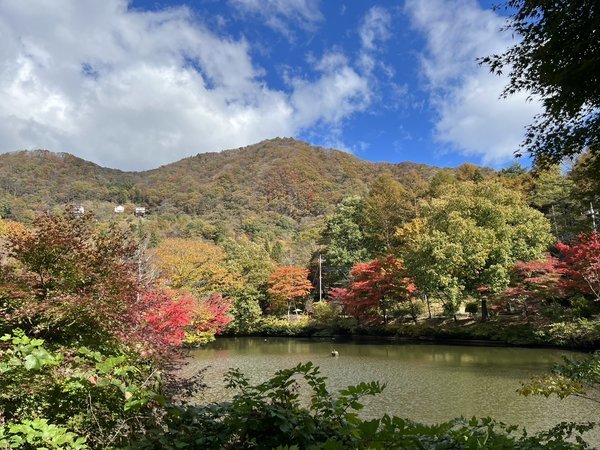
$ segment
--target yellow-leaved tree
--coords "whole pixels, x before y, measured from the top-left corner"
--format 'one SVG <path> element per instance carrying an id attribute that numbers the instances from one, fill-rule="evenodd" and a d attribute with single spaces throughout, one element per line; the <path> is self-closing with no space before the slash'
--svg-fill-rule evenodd
<path id="1" fill-rule="evenodd" d="M 155 261 L 160 276 L 169 287 L 184 290 L 192 293 L 199 297 L 203 297 L 212 293 L 228 293 L 240 286 L 240 275 L 229 268 L 226 262 L 226 255 L 221 248 L 204 240 L 193 239 L 169 238 L 162 241 L 154 251 Z"/>

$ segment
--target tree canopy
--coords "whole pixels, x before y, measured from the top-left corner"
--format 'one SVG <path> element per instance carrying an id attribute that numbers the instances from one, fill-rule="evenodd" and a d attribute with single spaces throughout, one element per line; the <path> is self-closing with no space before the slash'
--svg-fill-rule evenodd
<path id="1" fill-rule="evenodd" d="M 442 295 L 449 306 L 465 295 L 479 296 L 482 291 L 499 292 L 506 288 L 510 280 L 509 269 L 516 260 L 528 261 L 540 258 L 552 240 L 549 223 L 541 213 L 527 206 L 520 194 L 509 189 L 497 182 L 491 180 L 478 183 L 469 182 L 449 187 L 446 194 L 436 199 L 423 203 L 419 217 L 398 232 L 402 242 L 400 252 L 415 283 L 422 289 Z M 482 301 L 482 314 L 486 315 L 486 304 Z"/>
<path id="2" fill-rule="evenodd" d="M 519 41 L 503 53 L 484 57 L 480 61 L 488 66 L 493 73 L 508 72 L 509 82 L 502 93 L 506 97 L 521 91 L 528 92 L 532 98 L 541 98 L 543 110 L 528 127 L 522 147 L 534 156 L 539 164 L 558 163 L 566 156 L 575 155 L 587 149 L 597 155 L 600 144 L 600 8 L 596 0 L 563 0 L 550 2 L 542 0 L 508 0 L 505 5 L 510 14 L 506 29 L 519 36 Z"/>

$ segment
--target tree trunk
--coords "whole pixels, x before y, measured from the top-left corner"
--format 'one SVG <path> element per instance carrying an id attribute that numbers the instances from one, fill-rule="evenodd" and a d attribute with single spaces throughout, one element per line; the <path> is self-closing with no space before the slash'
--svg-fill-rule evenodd
<path id="1" fill-rule="evenodd" d="M 431 306 L 429 298 L 426 292 L 422 295 L 424 295 L 424 298 L 427 304 L 428 312 L 429 319 L 433 319 L 432 318 Z"/>
<path id="2" fill-rule="evenodd" d="M 487 299 L 482 298 L 481 301 L 481 320 L 486 322 L 489 317 L 487 305 Z"/>

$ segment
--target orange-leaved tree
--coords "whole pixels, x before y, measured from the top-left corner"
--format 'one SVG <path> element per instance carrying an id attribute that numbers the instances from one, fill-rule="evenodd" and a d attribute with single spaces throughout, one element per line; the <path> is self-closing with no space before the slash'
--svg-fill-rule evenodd
<path id="1" fill-rule="evenodd" d="M 295 266 L 284 266 L 276 269 L 268 280 L 269 287 L 268 292 L 272 299 L 270 309 L 274 311 L 281 310 L 287 306 L 288 320 L 291 306 L 295 306 L 295 302 L 301 298 L 309 294 L 312 290 L 312 285 L 308 279 L 308 269 Z"/>

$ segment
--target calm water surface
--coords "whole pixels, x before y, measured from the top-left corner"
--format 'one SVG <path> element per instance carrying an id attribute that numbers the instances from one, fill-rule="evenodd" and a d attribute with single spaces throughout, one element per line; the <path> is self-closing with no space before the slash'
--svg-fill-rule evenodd
<path id="1" fill-rule="evenodd" d="M 253 381 L 265 381 L 275 370 L 292 367 L 301 362 L 312 361 L 328 379 L 328 388 L 335 391 L 359 382 L 377 380 L 387 384 L 384 392 L 375 398 L 365 399 L 364 417 L 379 417 L 385 413 L 428 423 L 436 423 L 460 416 L 490 416 L 506 423 L 518 423 L 533 431 L 548 428 L 562 421 L 581 421 L 598 420 L 597 405 L 592 402 L 575 398 L 562 400 L 533 397 L 525 398 L 515 392 L 523 381 L 561 361 L 562 355 L 573 356 L 572 352 L 550 349 L 539 349 L 406 344 L 394 343 L 340 342 L 330 339 L 264 338 L 220 338 L 207 347 L 193 352 L 189 364 L 184 370 L 184 375 L 191 375 L 206 366 L 205 381 L 210 387 L 200 398 L 200 402 L 220 401 L 231 395 L 223 386 L 223 376 L 229 368 L 238 368 Z M 587 437 L 596 446 L 600 446 L 600 431 L 595 431 Z M 332 349 L 339 351 L 339 358 L 330 357 Z"/>

